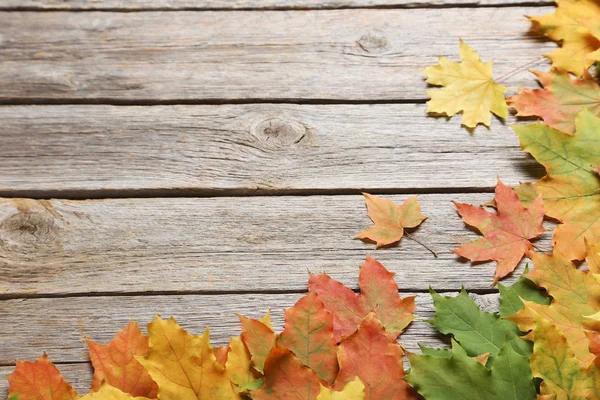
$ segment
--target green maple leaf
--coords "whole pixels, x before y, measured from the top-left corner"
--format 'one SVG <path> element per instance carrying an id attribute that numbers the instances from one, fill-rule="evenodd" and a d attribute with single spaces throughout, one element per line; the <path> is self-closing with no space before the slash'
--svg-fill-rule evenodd
<path id="1" fill-rule="evenodd" d="M 452 350 L 447 350 L 440 352 L 434 349 L 426 349 L 423 355 L 409 354 L 408 357 L 412 367 L 405 379 L 419 394 L 429 400 L 533 400 L 537 397 L 532 375 L 527 358 L 517 353 L 508 342 L 502 347 L 490 369 L 484 366 L 477 360 L 468 356 L 467 352 L 456 342 L 452 340 Z"/>
<path id="2" fill-rule="evenodd" d="M 535 283 L 522 276 L 512 285 L 508 287 L 498 283 L 498 287 L 500 292 L 500 317 L 505 318 L 515 314 L 523 308 L 523 303 L 521 299 L 534 302 L 543 305 L 549 305 L 552 299 L 542 291 L 541 291 Z M 523 274 L 526 275 L 529 271 L 527 266 Z"/>

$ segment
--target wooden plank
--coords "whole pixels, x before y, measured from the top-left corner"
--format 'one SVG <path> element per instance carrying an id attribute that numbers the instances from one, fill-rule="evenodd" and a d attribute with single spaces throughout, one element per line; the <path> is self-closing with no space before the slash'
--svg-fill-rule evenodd
<path id="1" fill-rule="evenodd" d="M 512 183 L 535 180 L 543 174 L 542 167 L 520 149 L 518 139 L 510 127 L 495 120 L 491 131 L 480 126 L 472 136 L 461 126 L 458 118 L 451 119 L 426 117 L 424 104 L 373 105 L 327 105 L 253 104 L 249 105 L 230 105 L 129 107 L 92 105 L 76 106 L 0 106 L 2 144 L 0 151 L 0 193 L 6 196 L 81 196 L 93 196 L 102 197 L 119 190 L 128 190 L 125 195 L 147 190 L 159 195 L 175 190 L 204 195 L 222 191 L 250 194 L 329 190 L 370 190 L 409 191 L 414 189 L 493 188 L 498 176 Z"/>
<path id="2" fill-rule="evenodd" d="M 499 76 L 535 61 L 555 47 L 554 43 L 538 40 L 528 33 L 530 26 L 523 16 L 550 13 L 554 8 L 545 7 L 465 8 L 400 10 L 372 9 L 313 11 L 140 12 L 134 13 L 106 12 L 56 12 L 50 13 L 0 12 L 0 102 L 64 100 L 65 101 L 126 102 L 261 100 L 405 100 L 424 99 L 426 86 L 420 68 L 437 63 L 437 56 L 457 58 L 459 36 L 479 52 L 484 60 L 495 59 L 495 76 Z M 510 87 L 534 86 L 533 76 L 524 72 L 510 76 L 502 83 Z"/>
<path id="3" fill-rule="evenodd" d="M 158 314 L 165 318 L 172 316 L 187 330 L 200 335 L 206 326 L 210 326 L 212 345 L 222 345 L 228 342 L 230 336 L 240 335 L 239 321 L 235 313 L 258 318 L 271 309 L 274 329 L 279 333 L 283 327 L 283 310 L 293 305 L 303 294 L 260 294 L 255 295 L 220 295 L 92 297 L 55 298 L 0 301 L 0 310 L 4 325 L 11 328 L 0 331 L 0 345 L 3 350 L 0 359 L 2 365 L 12 364 L 17 359 L 37 359 L 45 350 L 53 362 L 79 362 L 88 360 L 86 337 L 105 344 L 132 319 L 140 322 L 143 327 Z M 428 346 L 440 346 L 448 342 L 424 321 L 433 316 L 434 311 L 430 293 L 403 293 L 402 296 L 416 295 L 417 314 L 420 318 L 414 321 L 399 340 L 410 351 L 418 351 L 418 342 Z M 473 295 L 471 295 L 488 310 L 498 310 L 498 294 Z"/>
<path id="4" fill-rule="evenodd" d="M 87 201 L 5 199 L 0 201 L 0 296 L 8 297 L 49 294 L 157 292 L 191 292 L 306 291 L 307 269 L 313 272 L 325 271 L 349 286 L 357 288 L 358 269 L 368 251 L 397 275 L 401 290 L 427 290 L 430 285 L 438 289 L 459 289 L 463 284 L 470 289 L 487 289 L 492 281 L 495 262 L 474 266 L 449 252 L 459 245 L 480 236 L 465 226 L 449 200 L 480 204 L 490 199 L 492 194 L 440 194 L 419 196 L 423 214 L 431 217 L 413 234 L 441 254 L 437 259 L 416 243 L 404 238 L 400 246 L 374 251 L 374 246 L 351 238 L 370 225 L 362 196 L 344 196 L 130 199 Z M 546 232 L 540 245 L 549 247 L 551 232 Z M 409 196 L 389 196 L 399 203 Z"/>
<path id="5" fill-rule="evenodd" d="M 199 10 L 224 9 L 313 9 L 336 8 L 371 7 L 425 7 L 448 6 L 480 6 L 532 4 L 523 0 L 205 0 L 201 2 L 194 0 L 106 0 L 101 1 L 93 0 L 4 0 L 0 6 L 3 10 L 20 9 L 61 10 L 174 10 L 188 9 Z"/>

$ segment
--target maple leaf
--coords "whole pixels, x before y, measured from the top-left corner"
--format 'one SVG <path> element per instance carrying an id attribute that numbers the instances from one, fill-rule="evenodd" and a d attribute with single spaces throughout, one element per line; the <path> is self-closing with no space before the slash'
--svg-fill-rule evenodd
<path id="1" fill-rule="evenodd" d="M 587 241 L 585 242 L 586 248 L 586 262 L 588 266 L 589 272 L 596 274 L 600 274 L 600 244 L 592 244 Z"/>
<path id="2" fill-rule="evenodd" d="M 94 368 L 94 373 L 92 385 L 92 390 L 98 390 L 104 381 L 110 385 L 134 396 L 141 396 L 151 398 L 156 398 L 158 391 L 158 387 L 144 368 L 135 358 L 135 356 L 147 356 L 149 347 L 148 337 L 143 335 L 136 322 L 130 322 L 126 328 L 122 329 L 108 345 L 102 345 L 87 339 L 91 361 Z"/>
<path id="3" fill-rule="evenodd" d="M 328 310 L 333 316 L 333 331 L 336 342 L 340 341 L 342 337 L 346 337 L 355 332 L 357 327 L 368 314 L 373 311 L 385 327 L 386 331 L 398 336 L 415 317 L 411 314 L 415 311 L 414 296 L 402 299 L 398 293 L 398 287 L 394 280 L 394 274 L 388 271 L 383 265 L 367 255 L 365 263 L 360 267 L 359 283 L 360 295 L 356 295 L 352 290 L 331 278 L 327 274 L 311 275 L 309 279 L 309 292 L 315 292 Z"/>
<path id="4" fill-rule="evenodd" d="M 76 391 L 66 382 L 54 364 L 50 362 L 45 352 L 39 359 L 34 362 L 24 361 L 18 361 L 14 372 L 7 376 L 9 384 L 9 396 L 21 400 L 75 400 L 79 398 Z"/>
<path id="5" fill-rule="evenodd" d="M 263 372 L 265 361 L 276 341 L 276 336 L 270 324 L 270 318 L 268 313 L 266 319 L 260 320 L 251 319 L 238 314 L 242 327 L 242 331 L 241 338 L 248 349 L 251 355 L 252 364 L 259 372 Z"/>
<path id="6" fill-rule="evenodd" d="M 586 25 L 588 19 L 600 15 L 600 4 L 594 0 L 556 0 L 557 8 L 554 13 L 530 18 L 535 28 L 553 40 L 561 42 L 561 47 L 546 55 L 551 60 L 554 67 L 571 72 L 580 78 L 593 63 L 593 59 L 588 56 L 600 47 L 600 41 L 593 36 Z"/>
<path id="7" fill-rule="evenodd" d="M 542 319 L 535 321 L 534 332 L 535 337 L 533 355 L 530 361 L 533 375 L 544 380 L 539 387 L 542 395 L 554 395 L 556 400 L 595 399 L 600 398 L 600 371 L 597 364 L 593 363 L 589 367 L 585 367 L 579 363 L 570 347 L 569 342 L 556 326 L 549 321 Z"/>
<path id="8" fill-rule="evenodd" d="M 224 365 L 228 378 L 237 388 L 238 392 L 243 392 L 258 388 L 264 383 L 258 372 L 252 367 L 251 360 L 251 355 L 240 337 L 230 337 L 229 350 L 227 359 Z"/>
<path id="9" fill-rule="evenodd" d="M 357 376 L 353 381 L 347 383 L 341 391 L 335 391 L 320 384 L 320 390 L 319 394 L 315 400 L 364 400 L 365 398 L 364 385 Z"/>
<path id="10" fill-rule="evenodd" d="M 307 400 L 315 400 L 319 394 L 320 390 L 320 380 L 313 370 L 307 367 L 287 349 L 275 345 L 269 353 L 265 361 L 264 372 L 265 370 L 264 384 L 261 388 L 251 392 L 252 399 L 257 400 L 286 400 L 290 399 Z"/>
<path id="11" fill-rule="evenodd" d="M 489 127 L 491 123 L 490 111 L 502 118 L 507 118 L 508 114 L 507 105 L 503 95 L 508 89 L 492 80 L 492 62 L 482 63 L 477 52 L 473 50 L 461 40 L 460 45 L 460 57 L 462 62 L 452 62 L 442 57 L 439 58 L 439 65 L 425 68 L 424 72 L 427 76 L 426 83 L 445 87 L 439 90 L 428 90 L 427 94 L 432 98 L 428 102 L 427 112 L 452 116 L 462 111 L 463 113 L 462 124 L 470 128 L 475 128 L 477 124 L 482 123 Z"/>
<path id="12" fill-rule="evenodd" d="M 473 261 L 481 261 L 496 260 L 497 264 L 494 282 L 506 276 L 514 270 L 526 252 L 532 249 L 531 239 L 538 237 L 545 229 L 541 226 L 544 215 L 544 204 L 541 197 L 536 198 L 527 208 L 523 206 L 515 192 L 508 186 L 498 181 L 495 192 L 495 202 L 497 209 L 497 214 L 486 211 L 484 208 L 462 203 L 453 202 L 465 223 L 478 229 L 485 237 L 462 245 L 452 252 Z"/>
<path id="13" fill-rule="evenodd" d="M 157 316 L 152 323 L 148 324 L 149 342 L 149 351 L 147 356 L 136 358 L 146 369 L 159 388 L 158 395 L 161 399 L 193 400 L 203 399 L 226 400 L 240 399 L 239 395 L 233 388 L 222 366 L 217 361 L 210 343 L 208 327 L 201 336 L 191 335 L 177 324 L 173 317 L 166 321 Z"/>
<path id="14" fill-rule="evenodd" d="M 585 240 L 595 243 L 600 241 L 600 179 L 597 171 L 593 166 L 600 165 L 600 119 L 585 109 L 575 118 L 576 134 L 569 135 L 540 123 L 513 127 L 519 138 L 523 150 L 529 153 L 546 168 L 547 175 L 533 185 L 520 186 L 519 193 L 521 201 L 528 202 L 533 188 L 537 195 L 543 195 L 545 209 L 548 216 L 563 223 L 555 228 L 553 241 L 556 248 L 570 259 L 583 260 L 586 254 Z"/>
<path id="15" fill-rule="evenodd" d="M 517 353 L 507 341 L 496 357 L 491 369 L 486 368 L 479 360 L 468 356 L 467 352 L 453 339 L 452 344 L 452 350 L 424 349 L 424 355 L 407 354 L 412 367 L 405 379 L 419 394 L 429 400 L 466 399 L 491 400 L 534 400 L 536 396 L 532 373 L 527 358 Z"/>
<path id="16" fill-rule="evenodd" d="M 229 353 L 231 349 L 229 344 L 226 345 L 218 347 L 215 347 L 213 350 L 216 359 L 218 363 L 225 367 L 225 365 L 227 361 Z"/>
<path id="17" fill-rule="evenodd" d="M 553 69 L 549 73 L 534 72 L 544 89 L 537 89 L 533 90 L 521 89 L 519 94 L 507 99 L 508 104 L 518 111 L 517 116 L 540 116 L 547 125 L 572 135 L 575 131 L 575 118 L 582 110 L 587 109 L 596 115 L 600 115 L 600 85 L 585 69 L 582 79 L 571 79 L 568 73 Z"/>
<path id="18" fill-rule="evenodd" d="M 104 383 L 99 386 L 97 391 L 89 393 L 79 399 L 82 400 L 140 400 L 149 399 L 146 397 L 135 397 L 128 393 L 126 393 L 117 388 L 105 383 Z"/>
<path id="19" fill-rule="evenodd" d="M 451 334 L 469 356 L 474 357 L 486 353 L 490 353 L 492 360 L 498 355 L 506 342 L 510 342 L 518 353 L 524 356 L 530 355 L 530 347 L 528 343 L 520 338 L 520 332 L 514 323 L 501 319 L 495 314 L 481 311 L 463 288 L 457 297 L 444 297 L 430 289 L 436 312 L 435 316 L 427 321 L 439 331 L 444 334 Z"/>
<path id="20" fill-rule="evenodd" d="M 364 385 L 365 400 L 377 400 L 381 399 L 392 400 L 417 399 L 416 395 L 403 379 L 404 373 L 402 357 L 403 353 L 402 349 L 396 342 L 395 335 L 388 333 L 380 321 L 376 318 L 375 313 L 370 313 L 361 323 L 355 333 L 341 341 L 338 352 L 338 357 L 340 369 L 333 389 L 340 390 L 358 377 Z"/>
<path id="21" fill-rule="evenodd" d="M 337 347 L 333 332 L 333 316 L 325 307 L 322 302 L 313 291 L 302 298 L 291 308 L 285 310 L 285 327 L 278 339 L 278 344 L 292 351 L 295 355 L 304 365 L 309 367 L 322 379 L 332 385 L 338 372 Z"/>
<path id="22" fill-rule="evenodd" d="M 523 300 L 534 302 L 543 305 L 549 305 L 551 301 L 551 298 L 541 291 L 536 284 L 522 275 L 517 281 L 510 286 L 498 285 L 500 296 L 500 310 L 499 314 L 501 318 L 506 318 L 512 316 L 523 308 Z M 523 274 L 527 275 L 529 271 L 528 267 L 526 267 Z"/>
<path id="23" fill-rule="evenodd" d="M 534 265 L 534 270 L 524 276 L 545 289 L 553 299 L 550 305 L 546 306 L 531 302 L 524 301 L 525 306 L 521 311 L 508 318 L 518 324 L 520 329 L 525 332 L 532 330 L 537 319 L 545 319 L 556 324 L 559 330 L 565 335 L 577 357 L 583 365 L 587 365 L 593 361 L 594 357 L 589 351 L 589 342 L 586 337 L 584 324 L 585 317 L 593 314 L 600 310 L 600 287 L 591 274 L 585 271 L 578 270 L 570 261 L 555 250 L 554 254 L 550 255 L 530 254 Z"/>
<path id="24" fill-rule="evenodd" d="M 417 200 L 416 196 L 408 199 L 399 206 L 390 200 L 364 193 L 369 216 L 375 225 L 359 233 L 355 238 L 361 239 L 365 239 L 376 242 L 376 248 L 392 244 L 401 240 L 405 232 L 405 228 L 414 228 L 421 224 L 427 217 L 420 213 L 420 205 Z"/>

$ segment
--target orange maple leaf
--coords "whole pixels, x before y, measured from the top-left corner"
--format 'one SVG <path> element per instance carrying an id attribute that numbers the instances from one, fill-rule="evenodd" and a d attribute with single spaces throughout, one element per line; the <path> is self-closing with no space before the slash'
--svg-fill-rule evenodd
<path id="1" fill-rule="evenodd" d="M 327 274 L 311 275 L 309 279 L 309 291 L 316 293 L 323 302 L 325 306 L 333 315 L 334 326 L 333 330 L 336 341 L 340 341 L 342 337 L 346 337 L 355 332 L 362 319 L 372 311 L 376 312 L 377 317 L 381 320 L 387 331 L 398 336 L 414 318 L 412 314 L 415 310 L 414 297 L 401 298 L 398 293 L 398 287 L 394 279 L 394 274 L 390 272 L 380 263 L 367 255 L 365 263 L 361 266 L 359 278 L 360 295 L 356 295 L 351 289 L 332 279 Z"/>
<path id="2" fill-rule="evenodd" d="M 600 85 L 585 69 L 582 79 L 572 79 L 568 73 L 554 69 L 549 73 L 534 72 L 544 89 L 521 89 L 518 94 L 507 99 L 508 104 L 518 111 L 517 116 L 539 116 L 548 125 L 569 134 L 575 134 L 575 119 L 580 112 L 587 109 L 596 115 L 600 115 Z"/>
<path id="3" fill-rule="evenodd" d="M 244 343 L 250 352 L 253 365 L 259 372 L 263 372 L 264 368 L 264 364 L 267 356 L 276 342 L 276 336 L 270 325 L 269 313 L 264 319 L 256 320 L 238 314 L 242 327 L 242 331 L 241 338 Z"/>
<path id="4" fill-rule="evenodd" d="M 369 216 L 375 225 L 359 233 L 355 238 L 361 239 L 365 239 L 376 242 L 376 248 L 392 244 L 399 241 L 403 237 L 406 228 L 412 228 L 416 227 L 424 221 L 427 217 L 420 213 L 420 205 L 415 196 L 408 199 L 399 206 L 390 200 L 381 198 L 367 193 L 362 193 L 365 197 Z"/>
<path id="5" fill-rule="evenodd" d="M 285 310 L 285 327 L 278 340 L 279 345 L 291 350 L 302 363 L 311 368 L 323 380 L 332 385 L 338 372 L 337 351 L 337 345 L 334 339 L 333 328 L 333 316 L 314 292 L 303 297 L 291 308 Z"/>
<path id="6" fill-rule="evenodd" d="M 287 349 L 275 345 L 271 350 L 265 361 L 265 372 L 264 385 L 259 389 L 251 392 L 252 399 L 257 400 L 286 400 L 290 399 L 307 400 L 315 400 L 319 394 L 321 381 L 314 371 L 307 367 Z"/>
<path id="7" fill-rule="evenodd" d="M 360 324 L 356 332 L 341 341 L 338 353 L 340 369 L 334 388 L 340 391 L 347 384 L 354 381 L 357 376 L 365 386 L 365 400 L 377 400 L 381 399 L 394 400 L 415 399 L 419 398 L 403 379 L 405 375 L 403 364 L 403 350 L 397 343 L 394 335 L 387 332 L 381 322 L 376 318 L 375 313 L 370 313 Z"/>
<path id="8" fill-rule="evenodd" d="M 158 387 L 144 368 L 135 358 L 135 356 L 147 356 L 149 349 L 149 339 L 141 331 L 136 322 L 130 322 L 127 327 L 121 330 L 109 344 L 103 345 L 87 339 L 92 364 L 94 368 L 92 387 L 93 392 L 99 390 L 103 381 L 133 396 L 141 396 L 151 398 L 156 398 L 158 391 Z"/>
<path id="9" fill-rule="evenodd" d="M 14 372 L 7 376 L 9 384 L 9 397 L 14 396 L 18 399 L 26 400 L 28 399 L 51 400 L 75 400 L 79 399 L 77 392 L 66 382 L 54 364 L 48 360 L 45 352 L 39 359 L 34 362 L 24 361 L 18 361 Z"/>
<path id="10" fill-rule="evenodd" d="M 467 224 L 476 228 L 482 233 L 484 237 L 462 245 L 452 252 L 473 261 L 486 261 L 493 260 L 497 261 L 494 283 L 514 270 L 526 252 L 534 248 L 529 240 L 537 237 L 545 231 L 541 224 L 545 213 L 541 196 L 539 196 L 526 208 L 519 200 L 516 193 L 509 187 L 498 181 L 495 193 L 495 202 L 498 213 L 496 214 L 487 211 L 483 208 L 467 204 L 454 202 L 458 212 Z"/>

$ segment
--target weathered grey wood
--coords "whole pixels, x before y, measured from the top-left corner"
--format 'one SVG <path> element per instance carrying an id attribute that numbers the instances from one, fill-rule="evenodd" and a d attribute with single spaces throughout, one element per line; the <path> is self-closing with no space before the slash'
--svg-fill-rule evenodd
<path id="1" fill-rule="evenodd" d="M 420 68 L 437 63 L 437 56 L 457 58 L 459 36 L 479 52 L 484 60 L 496 59 L 495 74 L 499 76 L 538 59 L 557 45 L 547 41 L 542 42 L 528 35 L 529 24 L 523 16 L 550 13 L 554 8 L 506 7 L 506 8 L 379 10 L 368 9 L 319 11 L 145 12 L 130 13 L 108 12 L 56 12 L 50 13 L 0 12 L 0 102 L 39 100 L 152 101 L 259 99 L 285 100 L 294 99 L 367 100 L 403 100 L 424 99 L 426 86 Z M 509 86 L 532 87 L 534 80 L 529 73 L 509 75 L 503 83 Z"/>
<path id="2" fill-rule="evenodd" d="M 325 271 L 351 287 L 357 287 L 358 268 L 368 251 L 397 274 L 400 287 L 405 290 L 426 290 L 430 285 L 439 289 L 459 289 L 463 284 L 470 289 L 487 289 L 492 281 L 495 262 L 474 266 L 449 252 L 460 244 L 480 236 L 465 227 L 449 200 L 481 204 L 493 196 L 485 194 L 421 195 L 422 212 L 430 218 L 413 234 L 441 254 L 437 259 L 417 244 L 404 237 L 400 246 L 374 251 L 374 246 L 351 238 L 370 225 L 362 196 L 343 196 L 138 199 L 83 201 L 2 199 L 0 206 L 0 296 L 25 296 L 35 294 L 229 291 L 271 291 L 306 290 L 308 270 L 315 272 Z M 548 245 L 551 232 L 547 232 L 541 245 Z M 391 196 L 398 203 L 409 196 Z"/>
<path id="3" fill-rule="evenodd" d="M 186 190 L 203 194 L 213 191 L 277 193 L 292 191 L 383 189 L 390 190 L 472 188 L 494 188 L 498 176 L 512 183 L 534 180 L 542 175 L 542 167 L 520 149 L 518 139 L 510 127 L 494 120 L 492 130 L 480 126 L 472 136 L 461 126 L 458 118 L 451 119 L 427 117 L 424 104 L 371 105 L 288 105 L 254 104 L 250 105 L 125 107 L 115 106 L 0 106 L 0 137 L 0 193 L 7 195 L 31 196 L 38 191 L 54 196 L 89 196 L 88 191 L 105 191 L 98 196 L 110 194 L 112 190 Z"/>
<path id="4" fill-rule="evenodd" d="M 158 314 L 165 319 L 172 316 L 186 329 L 195 334 L 201 334 L 206 326 L 210 326 L 212 345 L 222 345 L 228 342 L 230 336 L 240 335 L 239 321 L 235 313 L 258 318 L 271 309 L 274 329 L 279 333 L 283 327 L 283 310 L 293 305 L 303 294 L 259 294 L 255 295 L 220 295 L 93 297 L 56 298 L 0 301 L 0 312 L 4 325 L 11 328 L 0 331 L 0 346 L 3 350 L 0 356 L 0 364 L 7 365 L 18 359 L 37 359 L 45 350 L 54 362 L 74 362 L 88 360 L 86 337 L 105 344 L 132 319 L 144 326 Z M 428 346 L 440 346 L 448 342 L 424 321 L 433 316 L 434 309 L 430 295 L 426 293 L 403 293 L 402 296 L 416 295 L 417 314 L 420 318 L 413 322 L 400 339 L 407 349 L 414 352 L 418 350 L 418 342 Z M 498 306 L 497 294 L 471 295 L 488 310 L 496 310 Z"/>
<path id="5" fill-rule="evenodd" d="M 294 8 L 307 9 L 367 7 L 389 6 L 402 7 L 466 6 L 513 5 L 532 3 L 524 0 L 324 0 L 211 0 L 105 0 L 101 1 L 95 0 L 3 0 L 0 4 L 0 8 L 7 10 L 11 9 L 70 10 L 116 10 L 120 9 L 127 10 L 168 10 L 191 9 L 197 10 L 214 9 L 263 9 Z"/>

